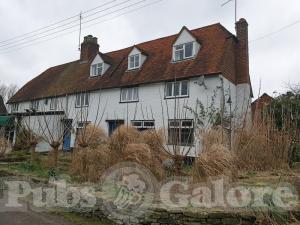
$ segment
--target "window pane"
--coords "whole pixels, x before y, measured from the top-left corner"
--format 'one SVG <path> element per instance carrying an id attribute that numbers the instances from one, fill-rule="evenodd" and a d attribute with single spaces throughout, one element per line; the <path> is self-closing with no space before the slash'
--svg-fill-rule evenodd
<path id="1" fill-rule="evenodd" d="M 138 68 L 139 67 L 139 63 L 140 57 L 139 59 L 140 56 L 139 55 L 135 55 L 135 68 Z"/>
<path id="2" fill-rule="evenodd" d="M 184 53 L 183 49 L 181 50 L 176 50 L 175 53 L 175 61 L 182 60 L 183 59 L 183 55 Z"/>
<path id="3" fill-rule="evenodd" d="M 192 120 L 186 120 L 182 121 L 182 127 L 192 127 L 193 123 Z"/>
<path id="4" fill-rule="evenodd" d="M 185 58 L 192 57 L 193 55 L 193 43 L 189 43 L 185 44 Z"/>
<path id="5" fill-rule="evenodd" d="M 85 101 L 84 105 L 87 106 L 89 105 L 89 93 L 85 93 L 84 95 L 85 97 Z"/>
<path id="6" fill-rule="evenodd" d="M 180 145 L 184 146 L 187 145 L 192 145 L 193 143 L 193 134 L 194 130 L 192 129 L 181 129 L 181 134 L 180 139 L 181 137 L 181 141 Z"/>
<path id="7" fill-rule="evenodd" d="M 80 94 L 77 94 L 76 97 L 76 106 L 80 106 Z"/>
<path id="8" fill-rule="evenodd" d="M 145 127 L 154 127 L 154 121 L 145 121 L 144 124 Z"/>
<path id="9" fill-rule="evenodd" d="M 179 94 L 180 82 L 176 82 L 174 85 L 174 94 L 175 96 L 179 96 Z"/>
<path id="10" fill-rule="evenodd" d="M 137 127 L 141 127 L 142 126 L 142 122 L 140 121 L 133 121 L 132 124 L 132 126 Z"/>
<path id="11" fill-rule="evenodd" d="M 80 102 L 80 106 L 83 106 L 84 104 L 84 94 L 83 93 L 79 96 L 82 96 L 79 98 L 81 98 Z"/>
<path id="12" fill-rule="evenodd" d="M 170 120 L 169 125 L 171 127 L 179 127 L 180 125 L 179 120 Z"/>
<path id="13" fill-rule="evenodd" d="M 121 101 L 126 101 L 126 97 L 127 89 L 122 89 L 121 92 Z"/>
<path id="14" fill-rule="evenodd" d="M 96 65 L 92 65 L 92 75 L 95 76 L 96 74 Z"/>
<path id="15" fill-rule="evenodd" d="M 133 96 L 133 100 L 138 100 L 138 88 L 133 88 L 134 95 Z"/>
<path id="16" fill-rule="evenodd" d="M 188 95 L 188 81 L 182 81 L 181 84 L 181 95 L 184 96 Z"/>
<path id="17" fill-rule="evenodd" d="M 127 99 L 125 100 L 131 101 L 133 98 L 133 90 L 134 89 L 131 88 L 127 89 Z"/>
<path id="18" fill-rule="evenodd" d="M 170 82 L 166 84 L 166 97 L 169 97 L 173 95 L 172 91 L 173 87 L 173 83 L 171 82 Z"/>
<path id="19" fill-rule="evenodd" d="M 129 61 L 131 62 L 129 62 L 130 64 L 129 68 L 134 68 L 134 56 L 130 56 L 129 60 L 130 59 Z"/>
<path id="20" fill-rule="evenodd" d="M 183 45 L 178 45 L 174 47 L 176 48 L 174 49 L 178 50 L 182 50 L 183 49 Z"/>
<path id="21" fill-rule="evenodd" d="M 97 75 L 101 75 L 102 73 L 102 69 L 103 65 L 104 64 L 101 63 L 97 64 Z"/>

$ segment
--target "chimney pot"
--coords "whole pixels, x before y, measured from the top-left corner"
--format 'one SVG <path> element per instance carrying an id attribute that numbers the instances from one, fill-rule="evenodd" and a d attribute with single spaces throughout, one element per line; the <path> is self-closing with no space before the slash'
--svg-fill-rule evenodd
<path id="1" fill-rule="evenodd" d="M 98 53 L 99 53 L 99 47 L 98 43 L 97 38 L 92 36 L 93 35 L 88 35 L 84 37 L 84 40 L 82 44 L 81 45 L 81 50 L 80 59 L 81 61 L 85 61 L 89 60 L 93 57 Z"/>

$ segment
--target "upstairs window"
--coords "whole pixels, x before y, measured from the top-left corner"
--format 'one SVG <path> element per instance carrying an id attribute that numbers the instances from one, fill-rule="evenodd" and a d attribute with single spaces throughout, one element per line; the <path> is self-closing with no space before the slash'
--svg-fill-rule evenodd
<path id="1" fill-rule="evenodd" d="M 76 94 L 76 101 L 75 106 L 76 108 L 83 107 L 88 107 L 89 105 L 89 93 L 87 92 L 82 93 Z"/>
<path id="2" fill-rule="evenodd" d="M 12 113 L 18 112 L 19 103 L 18 105 L 18 103 L 14 103 L 13 105 L 12 103 L 11 110 Z"/>
<path id="3" fill-rule="evenodd" d="M 39 101 L 37 100 L 33 100 L 35 101 L 31 101 L 30 108 L 30 109 L 34 110 L 38 110 L 39 108 Z"/>
<path id="4" fill-rule="evenodd" d="M 138 87 L 135 87 L 131 88 L 122 88 L 121 91 L 121 102 L 135 102 L 139 100 L 138 95 Z"/>
<path id="5" fill-rule="evenodd" d="M 166 83 L 165 93 L 165 97 L 167 98 L 184 97 L 188 97 L 189 93 L 188 86 L 188 82 L 189 81 L 186 80 L 182 81 L 170 82 Z"/>
<path id="6" fill-rule="evenodd" d="M 134 54 L 136 55 L 132 55 L 128 57 L 128 69 L 130 70 L 139 68 L 140 66 L 141 55 L 139 54 Z"/>
<path id="7" fill-rule="evenodd" d="M 50 103 L 50 110 L 57 110 L 58 104 L 58 99 L 56 98 L 51 98 Z"/>
<path id="8" fill-rule="evenodd" d="M 187 43 L 174 46 L 174 61 L 180 61 L 186 59 L 192 58 L 194 55 L 194 42 L 189 42 L 191 43 Z"/>
<path id="9" fill-rule="evenodd" d="M 98 63 L 91 66 L 92 73 L 90 74 L 93 76 L 98 76 L 103 74 L 103 63 Z"/>

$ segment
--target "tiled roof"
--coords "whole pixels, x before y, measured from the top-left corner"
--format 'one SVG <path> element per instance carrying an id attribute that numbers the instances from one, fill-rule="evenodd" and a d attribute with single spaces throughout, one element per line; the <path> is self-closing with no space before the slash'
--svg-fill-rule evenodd
<path id="1" fill-rule="evenodd" d="M 236 62 L 235 58 L 237 41 L 236 37 L 218 23 L 208 26 L 190 31 L 193 35 L 201 44 L 201 48 L 195 59 L 183 61 L 175 63 L 171 62 L 172 56 L 172 46 L 178 35 L 178 34 L 134 45 L 143 52 L 147 54 L 147 58 L 143 65 L 140 69 L 132 71 L 127 71 L 127 57 L 133 47 L 123 49 L 102 54 L 103 60 L 107 61 L 111 66 L 103 76 L 91 77 L 89 75 L 90 64 L 93 58 L 84 63 L 79 60 L 53 67 L 48 69 L 22 87 L 9 101 L 8 103 L 32 100 L 47 97 L 63 95 L 85 91 L 150 83 L 171 80 L 176 76 L 179 79 L 202 75 L 213 75 L 221 73 L 232 82 L 236 83 Z"/>

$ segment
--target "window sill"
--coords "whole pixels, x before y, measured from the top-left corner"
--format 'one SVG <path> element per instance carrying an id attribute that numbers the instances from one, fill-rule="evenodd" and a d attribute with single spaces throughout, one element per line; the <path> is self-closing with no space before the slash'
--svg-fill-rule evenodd
<path id="1" fill-rule="evenodd" d="M 174 99 L 177 98 L 175 99 L 184 98 L 189 98 L 189 95 L 185 95 L 187 96 L 176 96 L 172 97 L 174 96 L 170 97 L 166 97 L 166 95 L 164 99 L 166 100 L 170 99 Z"/>
<path id="2" fill-rule="evenodd" d="M 171 63 L 175 63 L 174 64 L 186 61 L 194 60 L 196 57 L 194 56 L 192 57 L 187 58 L 180 60 L 175 60 L 177 61 L 173 60 L 172 59 Z"/>
<path id="3" fill-rule="evenodd" d="M 129 68 L 125 71 L 127 72 L 132 72 L 137 71 L 141 69 L 141 67 L 137 67 L 139 68 L 133 68 L 129 69 Z"/>
<path id="4" fill-rule="evenodd" d="M 75 106 L 75 108 L 88 108 L 90 106 Z"/>
<path id="5" fill-rule="evenodd" d="M 121 104 L 128 103 L 135 103 L 140 101 L 138 100 L 134 100 L 136 101 L 122 101 L 118 102 Z"/>

